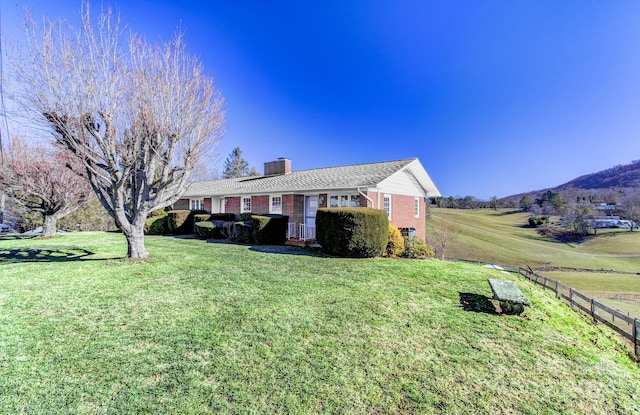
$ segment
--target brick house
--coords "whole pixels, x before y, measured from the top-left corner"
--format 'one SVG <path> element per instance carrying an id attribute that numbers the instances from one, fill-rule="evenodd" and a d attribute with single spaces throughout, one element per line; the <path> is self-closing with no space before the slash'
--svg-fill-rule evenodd
<path id="1" fill-rule="evenodd" d="M 258 214 L 275 213 L 289 216 L 289 238 L 314 239 L 316 209 L 326 207 L 368 207 L 385 210 L 388 214 L 390 223 L 425 240 L 425 217 L 427 197 L 440 196 L 439 191 L 417 158 L 402 160 L 293 171 L 291 160 L 281 158 L 275 161 L 265 163 L 263 176 L 194 182 L 174 205 L 173 209 L 202 209 L 212 213 L 233 213 L 238 216 L 246 211 Z"/>

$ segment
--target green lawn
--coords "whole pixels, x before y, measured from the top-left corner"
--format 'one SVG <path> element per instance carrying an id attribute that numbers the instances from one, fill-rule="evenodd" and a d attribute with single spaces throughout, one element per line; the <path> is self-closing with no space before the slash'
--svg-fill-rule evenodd
<path id="1" fill-rule="evenodd" d="M 447 251 L 447 256 L 457 258 L 491 263 L 521 266 L 529 265 L 536 269 L 541 269 L 540 273 L 550 278 L 556 279 L 629 315 L 640 319 L 640 233 L 623 230 L 599 230 L 597 235 L 588 238 L 581 243 L 562 243 L 539 235 L 536 229 L 524 226 L 530 214 L 511 210 L 490 210 L 432 209 L 432 220 L 428 221 L 427 231 L 428 235 L 433 233 L 437 221 L 441 218 L 456 225 L 457 233 Z M 578 272 L 578 270 L 591 270 L 588 272 Z M 560 268 L 564 271 L 549 271 Z"/>
<path id="2" fill-rule="evenodd" d="M 296 248 L 208 244 L 203 241 L 156 237 L 146 239 L 151 259 L 143 261 L 121 260 L 127 248 L 121 235 L 110 233 L 80 233 L 48 239 L 0 239 L 0 414 L 57 414 L 348 413 L 529 413 L 632 414 L 640 412 L 640 367 L 630 359 L 630 347 L 605 327 L 593 324 L 524 279 L 474 265 L 447 262 L 382 259 L 360 260 L 331 258 Z M 523 316 L 504 316 L 491 312 L 489 277 L 514 280 L 532 303 Z M 479 306 L 484 312 L 467 312 L 460 305 L 461 297 Z"/>
<path id="3" fill-rule="evenodd" d="M 622 230 L 612 231 L 599 231 L 597 235 L 581 243 L 564 243 L 539 235 L 536 229 L 524 226 L 530 214 L 511 210 L 489 210 L 441 209 L 431 208 L 432 220 L 427 221 L 427 235 L 432 234 L 439 217 L 456 225 L 457 233 L 447 250 L 447 256 L 457 258 L 513 265 L 530 265 L 534 267 L 567 267 L 598 270 L 615 270 L 621 272 L 640 272 L 640 232 L 631 232 Z"/>

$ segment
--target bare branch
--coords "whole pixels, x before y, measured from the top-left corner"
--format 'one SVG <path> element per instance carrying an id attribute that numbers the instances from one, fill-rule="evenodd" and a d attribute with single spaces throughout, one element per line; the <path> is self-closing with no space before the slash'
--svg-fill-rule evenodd
<path id="1" fill-rule="evenodd" d="M 130 256 L 147 256 L 141 241 L 144 221 L 150 211 L 173 204 L 188 186 L 192 172 L 203 164 L 209 151 L 213 151 L 223 133 L 224 117 L 224 102 L 215 88 L 212 79 L 206 75 L 201 62 L 188 53 L 181 32 L 172 41 L 152 46 L 135 34 L 125 36 L 120 20 L 108 9 L 92 19 L 89 3 L 85 3 L 82 10 L 82 24 L 76 28 L 67 23 L 46 21 L 38 27 L 33 20 L 27 20 L 29 55 L 15 70 L 24 83 L 21 99 L 47 122 L 55 134 L 55 140 L 84 164 L 84 173 L 98 197 L 128 239 Z"/>

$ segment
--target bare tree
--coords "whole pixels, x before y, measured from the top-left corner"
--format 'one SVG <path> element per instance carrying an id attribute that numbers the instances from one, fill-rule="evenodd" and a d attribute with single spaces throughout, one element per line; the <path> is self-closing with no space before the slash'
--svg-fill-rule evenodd
<path id="1" fill-rule="evenodd" d="M 88 201 L 92 192 L 88 181 L 73 171 L 70 166 L 77 161 L 70 158 L 68 154 L 60 151 L 36 146 L 28 146 L 24 141 L 14 138 L 10 146 L 5 148 L 4 161 L 0 167 L 0 182 L 5 192 L 19 203 L 29 210 L 41 213 L 44 219 L 43 228 L 43 236 L 48 237 L 54 236 L 56 232 L 56 221 L 74 212 Z"/>
<path id="2" fill-rule="evenodd" d="M 443 260 L 445 259 L 447 249 L 450 243 L 459 232 L 458 226 L 453 222 L 441 217 L 436 217 L 437 221 L 435 225 L 434 232 L 431 238 L 433 244 L 437 251 L 438 256 Z"/>
<path id="3" fill-rule="evenodd" d="M 55 141 L 79 158 L 83 166 L 83 171 L 100 201 L 127 239 L 128 247 L 127 257 L 144 258 L 148 256 L 144 243 L 143 224 L 150 211 L 172 205 L 189 186 L 191 174 L 202 165 L 221 137 L 224 123 L 224 104 L 210 77 L 206 76 L 200 61 L 187 52 L 181 32 L 170 42 L 152 45 L 136 34 L 124 35 L 118 18 L 109 11 L 103 11 L 94 21 L 89 14 L 89 4 L 85 3 L 82 12 L 82 24 L 77 28 L 67 23 L 46 21 L 40 26 L 27 18 L 28 57 L 22 60 L 16 72 L 26 85 L 20 99 L 36 111 L 54 132 Z"/>

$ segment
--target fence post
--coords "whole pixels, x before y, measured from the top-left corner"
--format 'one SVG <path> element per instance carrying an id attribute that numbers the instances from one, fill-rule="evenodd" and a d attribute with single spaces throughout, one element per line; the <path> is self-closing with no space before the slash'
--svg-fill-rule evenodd
<path id="1" fill-rule="evenodd" d="M 547 289 L 548 279 L 545 275 L 544 279 L 543 290 L 546 290 Z"/>
<path id="2" fill-rule="evenodd" d="M 640 358 L 640 319 L 634 319 L 634 323 L 632 329 L 632 335 L 634 350 L 636 358 Z"/>
<path id="3" fill-rule="evenodd" d="M 555 292 L 556 298 L 559 299 L 560 297 L 560 286 L 559 281 L 556 281 Z"/>
<path id="4" fill-rule="evenodd" d="M 569 289 L 570 299 L 570 305 L 573 309 L 574 305 L 574 290 L 571 286 Z"/>

